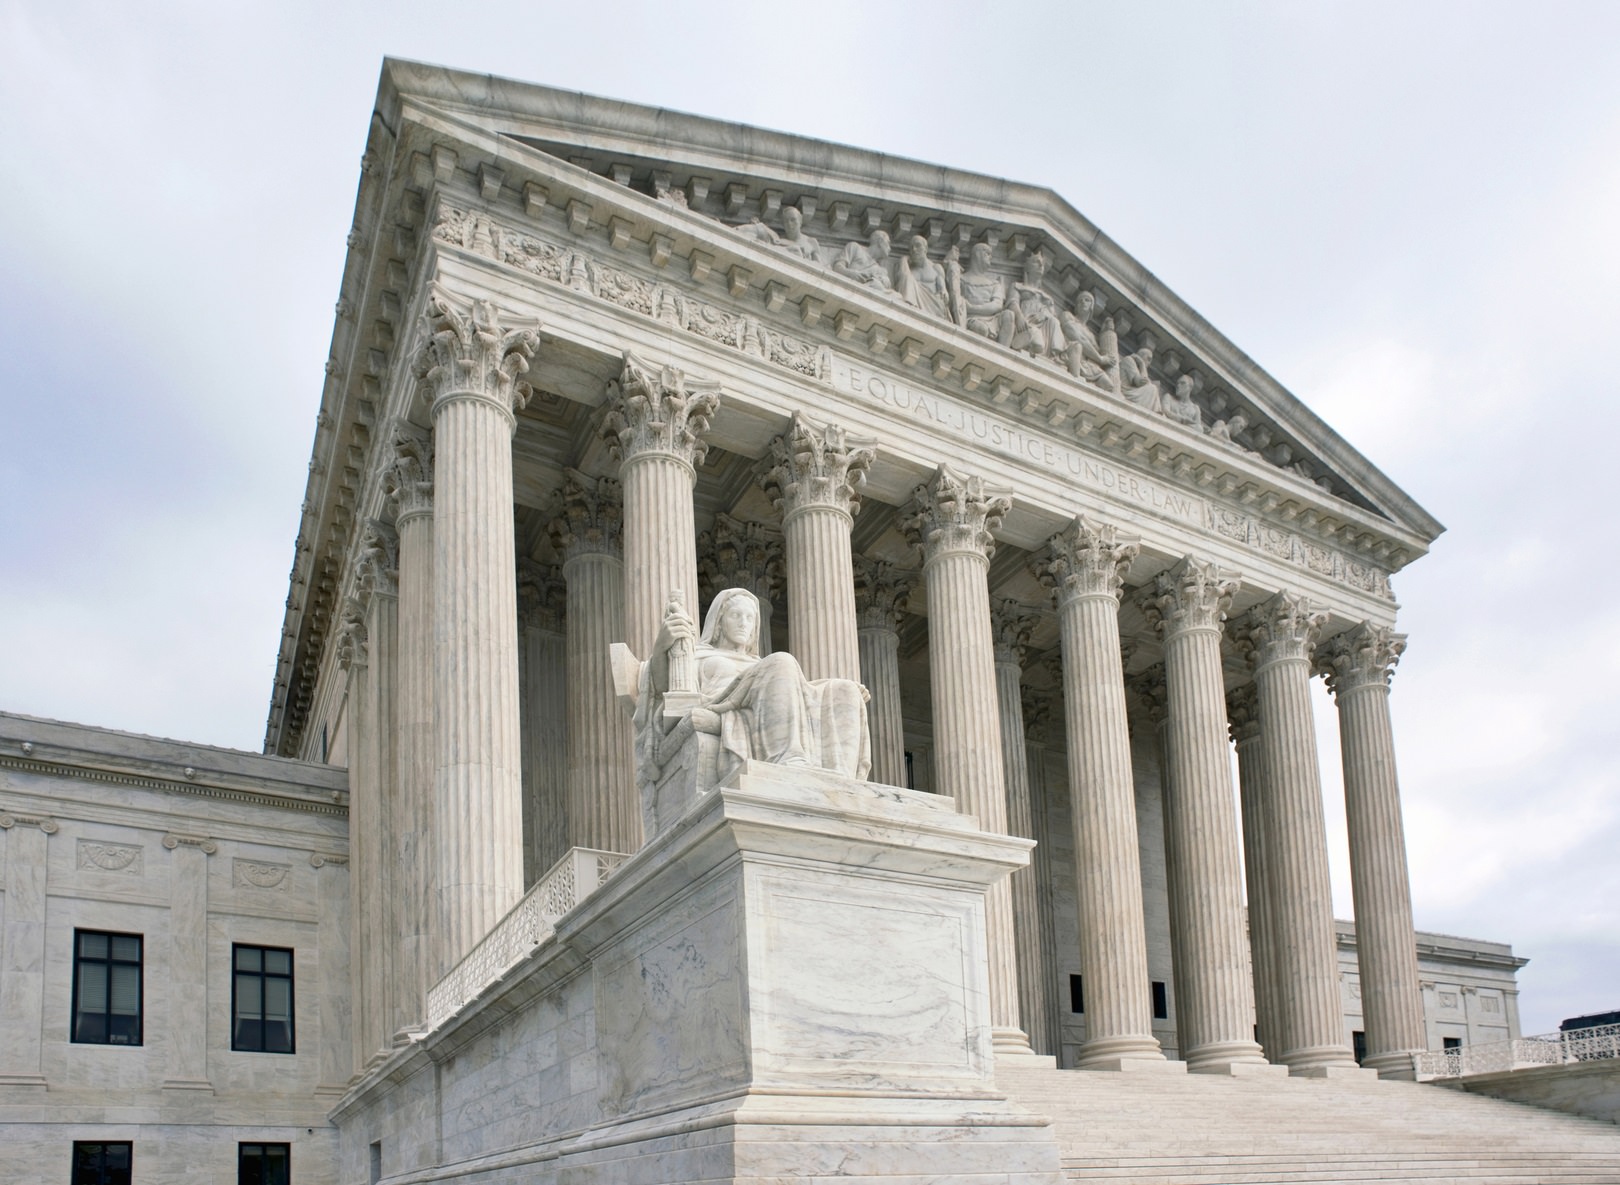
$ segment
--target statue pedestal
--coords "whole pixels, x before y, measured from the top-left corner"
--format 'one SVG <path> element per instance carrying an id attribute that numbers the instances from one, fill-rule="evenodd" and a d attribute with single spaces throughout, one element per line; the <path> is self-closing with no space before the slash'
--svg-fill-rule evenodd
<path id="1" fill-rule="evenodd" d="M 593 971 L 600 1122 L 555 1150 L 564 1178 L 625 1183 L 831 1177 L 850 1182 L 950 1180 L 984 1174 L 1000 1182 L 1058 1182 L 1058 1147 L 1046 1122 L 1015 1109 L 994 1089 L 984 915 L 984 889 L 1028 861 L 1029 841 L 982 833 L 945 798 L 797 768 L 749 763 L 653 841 L 559 926 L 558 938 L 588 958 Z"/>

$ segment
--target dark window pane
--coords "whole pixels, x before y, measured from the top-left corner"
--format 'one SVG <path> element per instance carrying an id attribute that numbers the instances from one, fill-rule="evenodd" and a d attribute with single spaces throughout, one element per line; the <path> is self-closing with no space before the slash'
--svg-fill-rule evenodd
<path id="1" fill-rule="evenodd" d="M 139 962 L 141 958 L 140 938 L 135 936 L 112 936 L 112 956 L 115 960 L 133 962 Z"/>
<path id="2" fill-rule="evenodd" d="M 74 1042 L 134 1045 L 141 1045 L 142 972 L 140 936 L 81 931 L 76 933 L 72 1038 Z"/>
<path id="3" fill-rule="evenodd" d="M 247 971 L 259 971 L 261 968 L 262 952 L 261 948 L 254 947 L 236 946 L 235 951 L 235 965 L 238 970 Z"/>
<path id="4" fill-rule="evenodd" d="M 80 933 L 80 955 L 86 957 L 104 959 L 108 956 L 108 936 L 104 934 L 92 933 Z"/>
<path id="5" fill-rule="evenodd" d="M 292 970 L 291 961 L 291 952 L 284 950 L 265 950 L 264 955 L 264 970 L 268 973 L 291 975 Z"/>
<path id="6" fill-rule="evenodd" d="M 238 1051 L 286 1053 L 294 1052 L 293 981 L 292 975 L 293 952 L 285 949 L 236 946 L 234 955 L 232 1048 Z"/>
<path id="7" fill-rule="evenodd" d="M 1084 1014 L 1084 1002 L 1082 978 L 1080 975 L 1070 975 L 1071 1012 L 1077 1014 Z"/>

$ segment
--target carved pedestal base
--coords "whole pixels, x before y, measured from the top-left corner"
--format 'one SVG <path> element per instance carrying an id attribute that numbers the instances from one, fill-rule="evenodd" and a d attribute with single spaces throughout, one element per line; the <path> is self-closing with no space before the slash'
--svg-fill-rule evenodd
<path id="1" fill-rule="evenodd" d="M 345 1136 L 344 1178 L 364 1179 L 371 1141 L 382 1142 L 383 1181 L 477 1180 L 482 1185 L 653 1185 L 835 1178 L 850 1185 L 953 1180 L 1059 1185 L 1059 1150 L 1049 1122 L 1018 1109 L 995 1089 L 985 930 L 985 890 L 1028 860 L 1029 841 L 983 833 L 947 799 L 801 769 L 750 763 L 701 799 L 556 924 L 556 934 L 438 1029 L 355 1088 L 333 1113 Z"/>

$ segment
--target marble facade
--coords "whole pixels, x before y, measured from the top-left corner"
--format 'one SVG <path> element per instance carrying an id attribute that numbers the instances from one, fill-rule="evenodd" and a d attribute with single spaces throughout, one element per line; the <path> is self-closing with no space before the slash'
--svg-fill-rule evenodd
<path id="1" fill-rule="evenodd" d="M 264 747 L 317 786 L 346 765 L 342 922 L 322 920 L 321 959 L 345 966 L 343 1034 L 319 1064 L 340 1150 L 320 1152 L 326 1180 L 768 1180 L 826 1170 L 873 1183 L 995 1171 L 1008 1181 L 1056 1181 L 1059 1154 L 1049 1126 L 996 1091 L 996 1067 L 1270 1079 L 1410 1077 L 1434 983 L 1413 926 L 1387 688 L 1403 648 L 1389 576 L 1422 555 L 1443 528 L 1284 389 L 1051 192 L 873 154 L 393 60 L 386 63 L 364 158 Z M 1342 741 L 1358 936 L 1351 969 L 1333 919 L 1310 687 L 1320 674 L 1335 697 Z M 208 951 L 175 946 L 174 1006 L 207 1011 Z M 194 1038 L 171 1057 L 176 1082 L 207 1083 L 214 1054 Z M 214 905 L 176 898 L 173 926 L 212 927 Z M 0 1024 L 40 994 L 23 959 Z M 169 858 L 178 879 L 204 857 L 182 846 Z M 728 604 L 752 616 L 734 638 Z"/>

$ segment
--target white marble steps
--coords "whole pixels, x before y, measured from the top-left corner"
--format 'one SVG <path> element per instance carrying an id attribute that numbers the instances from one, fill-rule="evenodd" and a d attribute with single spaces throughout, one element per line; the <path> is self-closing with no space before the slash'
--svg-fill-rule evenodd
<path id="1" fill-rule="evenodd" d="M 1201 1075 L 1119 1074 L 1013 1068 L 998 1066 L 997 1084 L 1024 1107 L 1053 1118 L 1069 1179 L 1086 1182 L 1130 1182 L 1139 1185 L 1245 1185 L 1276 1182 L 1468 1182 L 1472 1185 L 1566 1185 L 1620 1182 L 1620 1126 L 1517 1104 L 1411 1083 L 1300 1079 L 1235 1079 Z"/>

